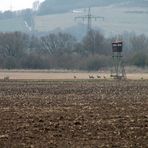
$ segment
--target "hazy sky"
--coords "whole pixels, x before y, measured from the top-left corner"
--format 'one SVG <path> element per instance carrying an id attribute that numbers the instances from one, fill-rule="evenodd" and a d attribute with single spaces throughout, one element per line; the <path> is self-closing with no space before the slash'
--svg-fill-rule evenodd
<path id="1" fill-rule="evenodd" d="M 37 0 L 0 0 L 0 9 L 1 11 L 13 9 L 11 10 L 17 10 L 27 8 L 32 8 L 32 3 Z M 45 0 L 39 0 L 40 2 Z"/>

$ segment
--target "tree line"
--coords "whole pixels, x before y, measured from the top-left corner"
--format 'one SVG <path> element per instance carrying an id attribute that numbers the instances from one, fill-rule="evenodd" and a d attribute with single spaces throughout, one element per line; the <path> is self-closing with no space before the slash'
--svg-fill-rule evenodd
<path id="1" fill-rule="evenodd" d="M 68 69 L 89 70 L 99 70 L 100 68 L 104 68 L 112 66 L 112 56 L 111 43 L 117 38 L 113 37 L 107 38 L 102 34 L 98 31 L 94 30 L 90 30 L 80 41 L 70 34 L 62 32 L 56 33 L 50 33 L 46 35 L 40 37 L 20 32 L 0 33 L 0 68 L 13 69 Z M 123 50 L 124 58 L 125 65 L 135 65 L 139 67 L 144 67 L 148 66 L 148 39 L 145 35 L 141 35 L 137 36 L 134 34 L 127 34 L 129 33 L 119 36 L 119 39 L 123 40 L 124 44 Z"/>

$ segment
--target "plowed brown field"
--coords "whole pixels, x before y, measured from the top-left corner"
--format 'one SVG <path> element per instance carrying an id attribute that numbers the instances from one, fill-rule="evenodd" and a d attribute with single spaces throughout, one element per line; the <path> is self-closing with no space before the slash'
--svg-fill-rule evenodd
<path id="1" fill-rule="evenodd" d="M 144 148 L 148 147 L 148 81 L 141 80 L 137 81 L 121 81 L 93 80 L 57 81 L 44 81 L 10 80 L 6 81 L 2 80 L 0 82 L 0 148 L 57 148 L 55 147 L 64 148 L 87 148 L 112 147 L 116 148 L 129 147 L 138 148 L 142 147 Z"/>

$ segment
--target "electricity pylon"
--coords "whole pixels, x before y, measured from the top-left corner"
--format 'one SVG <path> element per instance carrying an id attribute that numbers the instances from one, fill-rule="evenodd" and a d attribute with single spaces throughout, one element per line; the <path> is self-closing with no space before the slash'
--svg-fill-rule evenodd
<path id="1" fill-rule="evenodd" d="M 87 20 L 87 27 L 88 33 L 92 28 L 92 20 L 98 21 L 96 20 L 99 19 L 103 19 L 104 21 L 104 17 L 98 16 L 93 16 L 91 13 L 91 8 L 88 8 L 88 14 L 87 15 L 75 17 L 75 20 L 80 19 L 84 20 L 83 21 Z"/>

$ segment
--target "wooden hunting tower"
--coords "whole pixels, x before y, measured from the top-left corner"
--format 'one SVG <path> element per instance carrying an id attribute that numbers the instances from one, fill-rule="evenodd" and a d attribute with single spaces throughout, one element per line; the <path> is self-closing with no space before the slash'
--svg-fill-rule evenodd
<path id="1" fill-rule="evenodd" d="M 125 79 L 126 77 L 126 75 L 122 59 L 122 54 L 123 42 L 121 41 L 114 41 L 116 42 L 112 42 L 112 58 L 113 66 L 111 72 L 111 77 L 113 77 L 115 79 Z"/>

